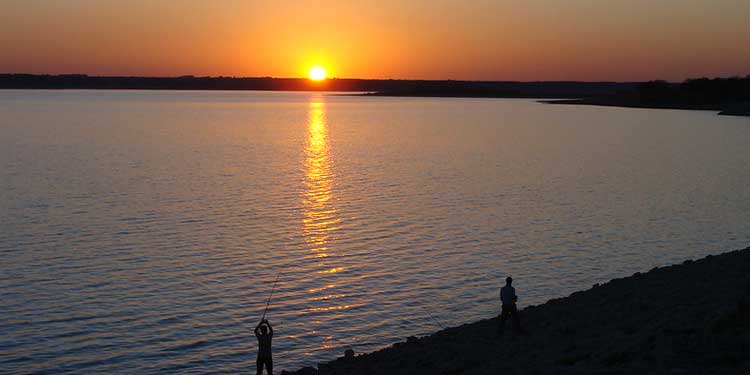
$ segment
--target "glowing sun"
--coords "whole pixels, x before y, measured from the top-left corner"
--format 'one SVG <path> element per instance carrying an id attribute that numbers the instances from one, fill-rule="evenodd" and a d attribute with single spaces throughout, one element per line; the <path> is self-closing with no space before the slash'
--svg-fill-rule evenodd
<path id="1" fill-rule="evenodd" d="M 321 81 L 327 78 L 327 74 L 325 70 L 325 69 L 319 66 L 314 66 L 309 72 L 309 78 L 314 81 Z"/>

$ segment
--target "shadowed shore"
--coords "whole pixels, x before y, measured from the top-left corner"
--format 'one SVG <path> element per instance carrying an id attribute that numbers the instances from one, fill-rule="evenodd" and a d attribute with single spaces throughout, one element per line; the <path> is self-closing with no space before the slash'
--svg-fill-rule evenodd
<path id="1" fill-rule="evenodd" d="M 321 81 L 312 81 L 306 78 L 238 77 L 199 77 L 191 76 L 169 77 L 139 77 L 91 76 L 80 74 L 46 75 L 22 74 L 0 74 L 0 89 L 91 89 L 102 90 L 113 89 L 160 90 L 247 90 L 364 92 L 374 96 L 419 96 L 442 97 L 487 97 L 510 98 L 578 98 L 609 95 L 635 87 L 636 83 L 598 82 L 536 82 L 433 80 L 332 78 Z"/>
<path id="2" fill-rule="evenodd" d="M 681 83 L 672 83 L 664 81 L 654 81 L 635 83 L 610 85 L 599 83 L 588 87 L 586 83 L 578 82 L 565 86 L 560 83 L 546 82 L 539 83 L 542 90 L 532 91 L 533 86 L 500 87 L 484 86 L 480 83 L 465 85 L 420 85 L 384 90 L 363 95 L 383 96 L 465 97 L 524 98 L 539 98 L 543 95 L 558 100 L 542 100 L 543 103 L 554 104 L 592 105 L 640 108 L 704 110 L 716 111 L 721 115 L 750 116 L 750 76 L 744 77 L 689 79 Z"/>
<path id="3" fill-rule="evenodd" d="M 616 107 L 639 108 L 666 109 L 703 110 L 716 111 L 719 115 L 738 116 L 750 116 L 750 102 L 746 103 L 735 103 L 731 104 L 719 103 L 712 103 L 694 104 L 674 102 L 651 102 L 634 98 L 626 98 L 614 96 L 610 97 L 579 99 L 546 100 L 539 101 L 548 104 L 609 106 Z"/>
<path id="4" fill-rule="evenodd" d="M 245 90 L 357 92 L 356 96 L 413 97 L 509 98 L 556 99 L 541 101 L 550 104 L 564 104 L 673 109 L 711 110 L 723 115 L 750 116 L 750 77 L 708 78 L 689 79 L 681 83 L 672 83 L 664 81 L 634 82 L 597 82 L 551 81 L 525 82 L 501 81 L 408 80 L 332 78 L 317 82 L 304 78 L 241 77 L 138 77 L 92 76 L 80 74 L 51 75 L 15 74 L 0 74 L 0 89 L 69 89 L 206 90 Z"/>
<path id="5" fill-rule="evenodd" d="M 501 337 L 497 333 L 497 319 L 489 319 L 443 330 L 426 337 L 415 338 L 372 353 L 339 359 L 319 365 L 319 370 L 310 367 L 286 374 L 304 375 L 313 374 L 639 374 L 750 374 L 750 247 L 745 249 L 662 268 L 620 279 L 535 306 L 530 306 L 521 311 L 521 318 L 527 334 L 515 336 L 509 326 Z"/>

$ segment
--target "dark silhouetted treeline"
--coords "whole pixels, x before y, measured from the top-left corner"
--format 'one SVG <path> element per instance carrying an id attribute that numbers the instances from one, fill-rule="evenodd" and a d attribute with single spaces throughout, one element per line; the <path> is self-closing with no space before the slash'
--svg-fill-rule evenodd
<path id="1" fill-rule="evenodd" d="M 130 89 L 153 90 L 254 90 L 363 92 L 367 95 L 378 96 L 532 98 L 565 99 L 546 102 L 560 104 L 582 104 L 650 108 L 717 110 L 723 114 L 750 115 L 750 77 L 714 78 L 689 79 L 681 83 L 672 83 L 664 81 L 653 81 L 637 83 L 558 81 L 538 82 L 488 81 L 420 80 L 338 79 L 329 79 L 318 83 L 304 78 L 252 77 L 248 78 L 183 76 L 179 77 L 139 77 L 91 76 L 78 74 L 58 75 L 0 74 L 0 89 Z"/>
<path id="2" fill-rule="evenodd" d="M 524 82 L 504 81 L 399 81 L 398 85 L 378 90 L 366 95 L 383 96 L 408 96 L 431 97 L 471 97 L 504 98 L 572 98 L 593 97 L 605 95 L 613 95 L 619 92 L 632 90 L 636 84 L 632 83 L 598 82 L 554 81 Z"/>
<path id="3" fill-rule="evenodd" d="M 153 90 L 296 90 L 334 90 L 351 91 L 353 87 L 363 86 L 356 80 L 334 80 L 318 83 L 306 79 L 259 77 L 244 78 L 226 77 L 197 77 L 193 76 L 165 77 L 104 76 L 91 76 L 79 74 L 51 75 L 11 74 L 0 74 L 0 88 L 9 89 L 130 89 Z"/>
<path id="4" fill-rule="evenodd" d="M 416 80 L 339 79 L 329 79 L 322 82 L 315 82 L 302 78 L 280 78 L 262 77 L 252 78 L 183 76 L 179 77 L 132 77 L 68 75 L 0 74 L 0 88 L 5 89 L 133 89 L 156 90 L 263 90 L 369 92 L 375 95 L 400 96 L 516 97 L 523 98 L 578 98 L 613 94 L 621 90 L 631 90 L 635 84 L 629 83 L 597 82 L 560 82 L 462 81 L 444 80 L 438 81 Z"/>
<path id="5" fill-rule="evenodd" d="M 637 84 L 633 90 L 620 92 L 616 94 L 583 99 L 555 101 L 549 103 L 564 104 L 584 104 L 631 107 L 649 108 L 715 110 L 726 115 L 750 115 L 750 75 L 745 77 L 717 78 L 705 78 L 689 79 L 681 83 L 671 83 L 663 81 L 651 81 Z"/>

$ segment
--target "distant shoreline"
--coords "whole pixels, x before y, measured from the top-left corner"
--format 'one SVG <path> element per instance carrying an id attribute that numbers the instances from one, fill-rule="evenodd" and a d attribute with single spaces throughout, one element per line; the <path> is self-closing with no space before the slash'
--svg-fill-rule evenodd
<path id="1" fill-rule="evenodd" d="M 750 359 L 746 348 L 750 347 L 750 272 L 750 247 L 661 268 L 595 285 L 591 289 L 574 293 L 567 297 L 554 299 L 538 306 L 530 306 L 521 311 L 522 324 L 528 333 L 518 336 L 514 335 L 509 325 L 502 337 L 497 334 L 498 319 L 493 318 L 446 329 L 425 337 L 411 337 L 390 347 L 370 353 L 319 364 L 319 368 L 308 367 L 292 372 L 282 371 L 288 375 L 364 374 L 393 374 L 416 375 L 439 374 L 544 373 L 567 374 L 594 373 L 621 374 L 650 373 L 750 373 Z"/>
<path id="2" fill-rule="evenodd" d="M 455 98 L 506 98 L 545 99 L 542 103 L 555 104 L 611 106 L 637 108 L 679 109 L 717 111 L 722 115 L 750 116 L 750 77 L 718 78 L 711 79 L 705 78 L 687 80 L 681 84 L 662 81 L 638 82 L 598 82 L 552 81 L 525 82 L 505 81 L 404 80 L 364 79 L 333 78 L 318 82 L 303 78 L 241 77 L 145 77 L 91 76 L 78 74 L 60 75 L 0 74 L 0 89 L 29 89 L 160 90 L 313 91 L 327 91 L 351 93 L 358 96 Z"/>
<path id="3" fill-rule="evenodd" d="M 718 112 L 718 115 L 735 116 L 750 116 L 750 105 L 745 104 L 738 105 L 734 107 L 729 107 L 721 105 L 681 104 L 647 103 L 633 103 L 626 100 L 621 100 L 605 98 L 593 98 L 591 99 L 568 99 L 540 100 L 539 102 L 547 104 L 566 105 L 586 105 L 615 107 L 632 108 L 655 109 L 697 110 Z"/>
<path id="4" fill-rule="evenodd" d="M 254 90 L 277 91 L 327 91 L 367 93 L 371 95 L 393 95 L 406 96 L 412 94 L 419 96 L 459 96 L 467 94 L 479 97 L 557 98 L 565 98 L 570 99 L 613 94 L 619 91 L 632 89 L 637 83 L 556 81 L 540 82 L 491 81 L 421 80 L 363 79 L 333 78 L 318 82 L 303 78 L 241 77 L 197 77 L 191 76 L 169 77 L 90 76 L 80 74 L 60 75 L 7 74 L 0 74 L 0 89 L 91 89 L 98 90 L 121 89 L 154 90 Z"/>
<path id="5" fill-rule="evenodd" d="M 445 97 L 500 98 L 528 98 L 547 99 L 540 102 L 552 104 L 612 106 L 619 107 L 663 109 L 705 110 L 716 111 L 721 115 L 750 116 L 750 76 L 745 77 L 719 78 L 710 79 L 704 78 L 687 80 L 681 83 L 673 83 L 662 81 L 654 81 L 625 84 L 609 87 L 613 90 L 596 92 L 590 87 L 584 88 L 584 83 L 578 83 L 579 92 L 549 90 L 538 92 L 487 87 L 481 85 L 455 86 L 421 86 L 403 87 L 364 94 L 363 96 Z"/>

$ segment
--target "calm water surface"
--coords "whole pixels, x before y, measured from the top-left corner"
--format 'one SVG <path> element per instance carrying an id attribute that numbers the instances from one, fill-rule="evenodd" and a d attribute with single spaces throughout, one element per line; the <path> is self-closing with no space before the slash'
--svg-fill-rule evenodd
<path id="1" fill-rule="evenodd" d="M 365 98 L 306 93 L 83 91 L 0 91 L 0 374 L 61 373 L 159 374 L 168 373 L 234 373 L 254 371 L 256 345 L 252 330 L 262 314 L 274 277 L 281 275 L 268 315 L 275 328 L 274 353 L 277 372 L 340 356 L 346 347 L 367 352 L 404 338 L 495 315 L 501 278 L 514 275 L 521 305 L 537 304 L 610 279 L 687 259 L 746 246 L 750 241 L 750 120 L 704 112 L 545 105 L 528 100 L 476 99 Z"/>

